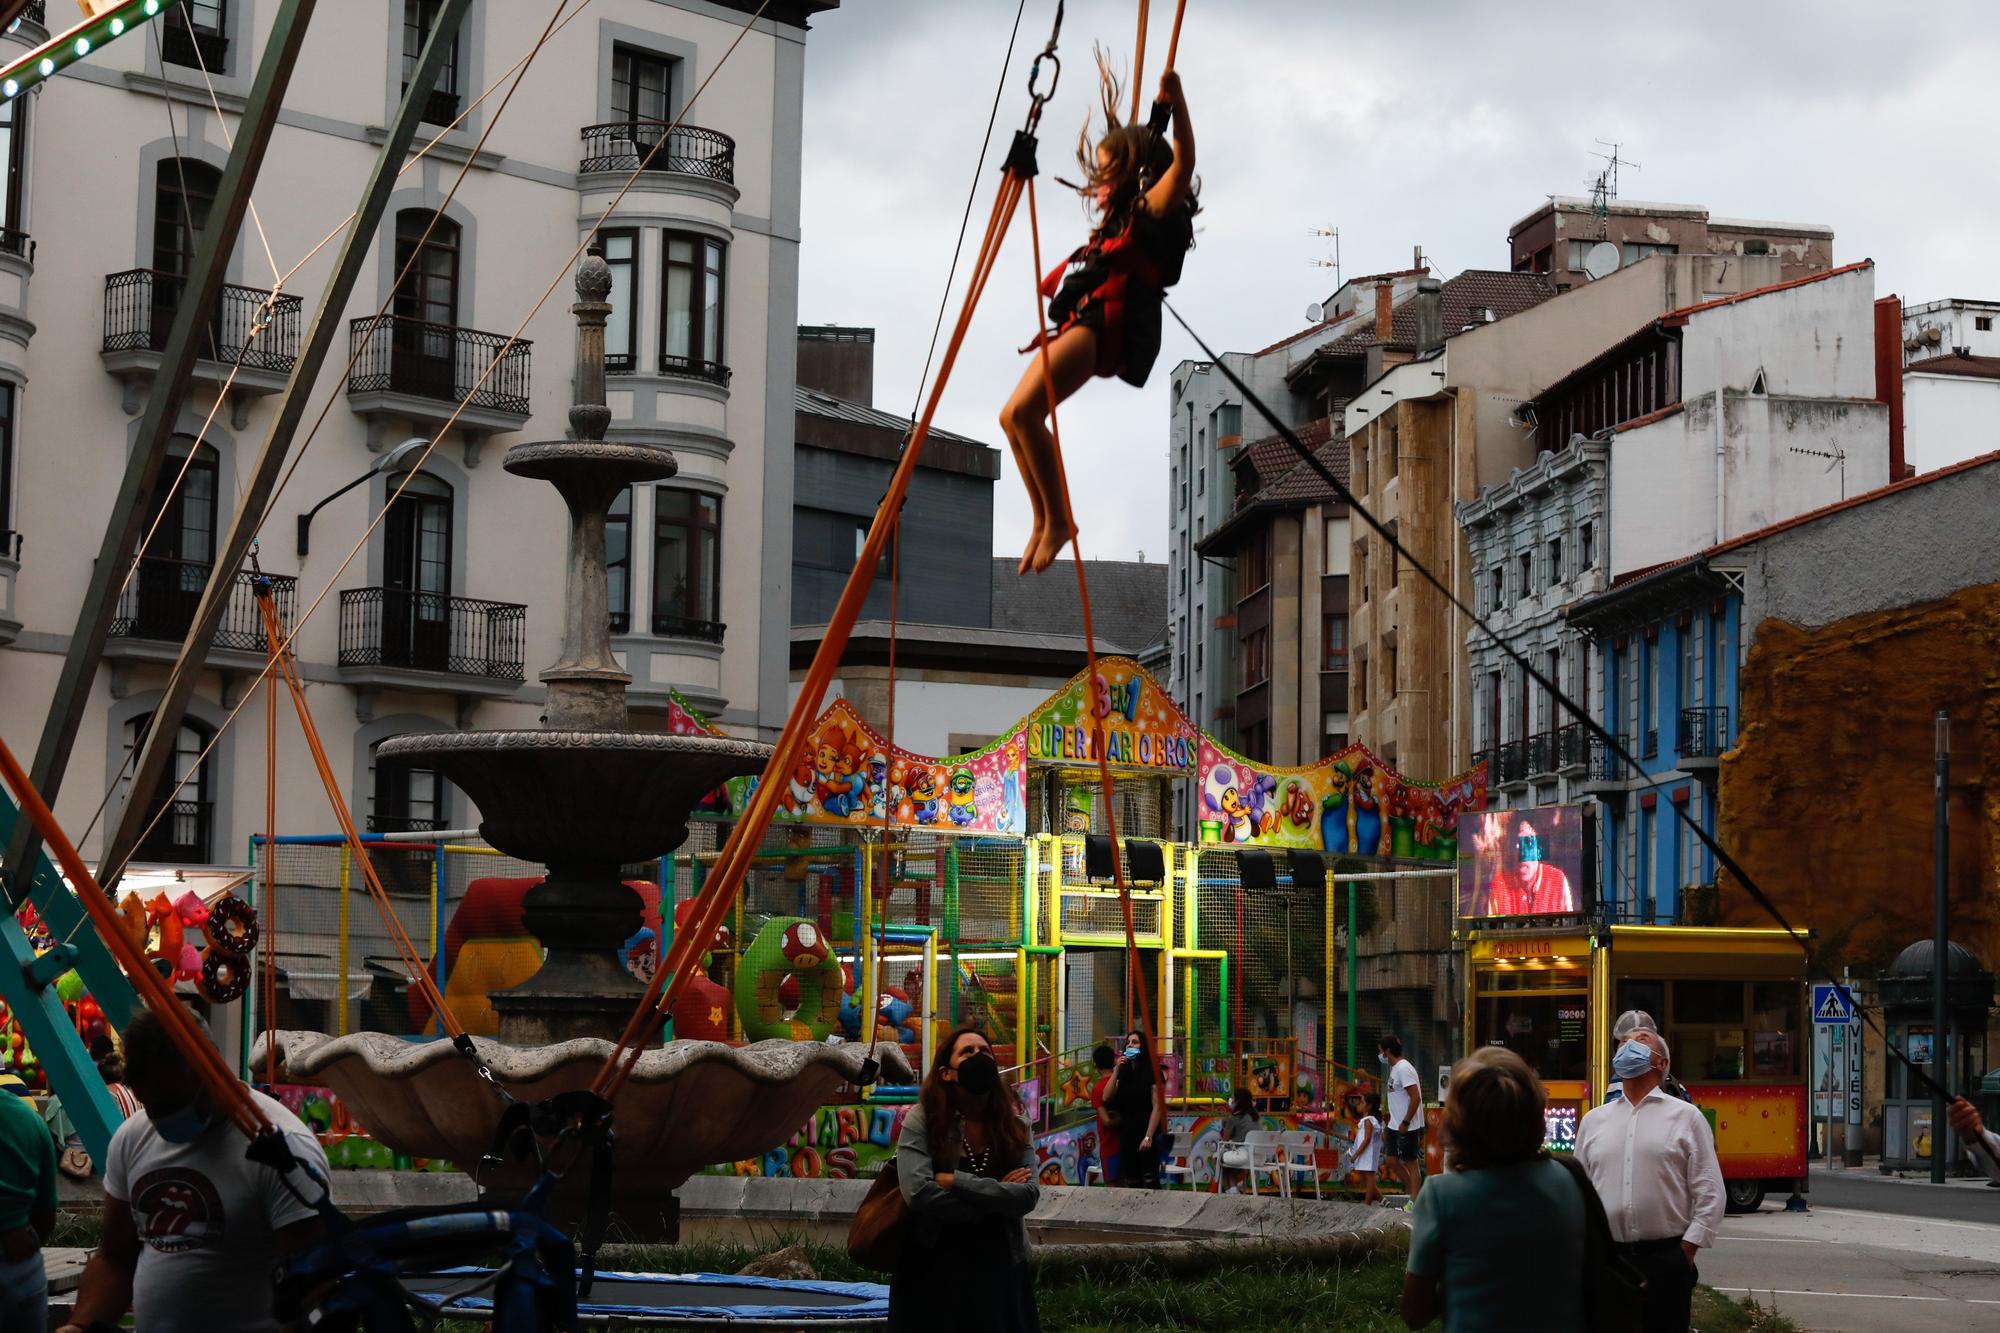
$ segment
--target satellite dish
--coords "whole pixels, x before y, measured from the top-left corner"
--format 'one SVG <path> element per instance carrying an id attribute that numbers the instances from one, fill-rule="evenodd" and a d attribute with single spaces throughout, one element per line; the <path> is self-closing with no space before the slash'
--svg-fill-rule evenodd
<path id="1" fill-rule="evenodd" d="M 1310 322 L 1317 323 L 1324 322 L 1324 306 L 1320 303 L 1310 303 L 1306 310 L 1306 317 Z"/>
<path id="2" fill-rule="evenodd" d="M 1619 268 L 1619 247 L 1607 241 L 1599 241 L 1586 253 L 1583 264 L 1584 272 L 1593 280 L 1601 279 Z"/>

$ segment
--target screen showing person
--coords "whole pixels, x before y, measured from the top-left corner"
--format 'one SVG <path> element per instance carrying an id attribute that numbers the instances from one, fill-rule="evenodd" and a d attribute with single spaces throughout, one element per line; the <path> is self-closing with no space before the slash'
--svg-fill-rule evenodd
<path id="1" fill-rule="evenodd" d="M 1470 917 L 1490 917 L 1573 914 L 1582 911 L 1583 821 L 1579 807 L 1555 806 L 1528 810 L 1507 810 L 1465 815 L 1459 820 L 1461 914 Z"/>

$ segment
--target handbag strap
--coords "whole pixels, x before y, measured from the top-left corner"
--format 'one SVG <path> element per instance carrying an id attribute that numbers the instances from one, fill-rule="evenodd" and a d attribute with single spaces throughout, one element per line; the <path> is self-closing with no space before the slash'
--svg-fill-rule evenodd
<path id="1" fill-rule="evenodd" d="M 1610 1229 L 1608 1216 L 1601 1199 L 1585 1168 L 1569 1156 L 1551 1154 L 1552 1158 L 1571 1174 L 1583 1196 L 1586 1219 L 1586 1254 L 1591 1267 L 1597 1267 L 1613 1250 L 1615 1242 Z"/>

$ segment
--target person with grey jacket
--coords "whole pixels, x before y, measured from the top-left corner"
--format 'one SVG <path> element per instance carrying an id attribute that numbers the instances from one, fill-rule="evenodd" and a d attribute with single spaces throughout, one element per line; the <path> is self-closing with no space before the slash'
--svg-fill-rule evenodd
<path id="1" fill-rule="evenodd" d="M 889 1329 L 894 1333 L 919 1333 L 949 1327 L 956 1333 L 1039 1333 L 1025 1219 L 1039 1201 L 1036 1152 L 1011 1090 L 1005 1087 L 987 1038 L 975 1029 L 963 1028 L 951 1033 L 900 1132 L 896 1161 L 900 1191 L 914 1218 L 890 1283 Z"/>

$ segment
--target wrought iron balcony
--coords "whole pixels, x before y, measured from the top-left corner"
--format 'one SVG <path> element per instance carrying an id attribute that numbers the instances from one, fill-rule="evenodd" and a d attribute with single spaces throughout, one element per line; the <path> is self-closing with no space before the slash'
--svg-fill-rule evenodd
<path id="1" fill-rule="evenodd" d="M 1590 757 L 1591 741 L 1587 726 L 1579 721 L 1561 727 L 1556 734 L 1556 767 L 1559 771 L 1587 766 Z"/>
<path id="2" fill-rule="evenodd" d="M 371 814 L 367 821 L 367 831 L 377 833 L 416 833 L 445 831 L 446 822 L 433 818 L 416 818 L 408 816 L 389 814 Z"/>
<path id="3" fill-rule="evenodd" d="M 726 623 L 655 611 L 652 616 L 652 633 L 657 636 L 686 639 L 718 644 L 723 642 L 726 629 Z"/>
<path id="4" fill-rule="evenodd" d="M 187 864 L 200 864 L 212 861 L 213 802 L 195 799 L 175 799 L 170 801 L 154 802 L 148 812 L 149 830 L 140 842 L 134 855 L 135 860 Z"/>
<path id="5" fill-rule="evenodd" d="M 192 626 L 213 566 L 207 562 L 149 555 L 138 560 L 138 568 L 120 595 L 108 636 L 114 640 L 145 640 L 179 645 Z M 210 649 L 261 654 L 268 652 L 268 639 L 256 600 L 253 575 L 238 572 Z M 270 580 L 281 625 L 290 622 L 296 605 L 296 578 L 272 575 Z M 135 656 L 107 646 L 110 655 Z"/>
<path id="6" fill-rule="evenodd" d="M 729 367 L 718 362 L 673 355 L 662 351 L 658 359 L 660 374 L 702 380 L 725 386 L 730 383 L 732 373 Z"/>
<path id="7" fill-rule="evenodd" d="M 390 393 L 428 401 L 522 417 L 530 413 L 530 341 L 522 339 L 509 343 L 507 336 L 391 315 L 358 317 L 350 325 L 351 355 L 355 358 L 347 386 L 349 395 Z"/>
<path id="8" fill-rule="evenodd" d="M 673 173 L 733 184 L 735 143 L 731 137 L 714 130 L 690 126 L 671 128 L 667 121 L 629 120 L 585 127 L 582 132 L 581 172 L 604 171 L 631 172 L 641 169 Z"/>
<path id="9" fill-rule="evenodd" d="M 1718 757 L 1729 746 L 1728 725 L 1728 711 L 1726 707 L 1689 707 L 1680 710 L 1676 749 L 1682 759 L 1712 759 Z"/>
<path id="10" fill-rule="evenodd" d="M 426 98 L 423 116 L 425 122 L 440 127 L 450 126 L 460 113 L 461 100 L 457 91 L 434 87 Z"/>
<path id="11" fill-rule="evenodd" d="M 243 286 L 224 284 L 215 310 L 200 333 L 203 360 L 288 376 L 296 361 L 300 336 L 302 297 Z M 183 276 L 151 269 L 137 269 L 106 275 L 102 353 L 163 352 L 188 279 Z"/>
<path id="12" fill-rule="evenodd" d="M 1498 768 L 1498 779 L 1502 784 L 1525 782 L 1527 775 L 1528 746 L 1526 740 L 1515 740 L 1502 743 L 1498 748 L 1499 761 Z"/>
<path id="13" fill-rule="evenodd" d="M 1556 767 L 1556 733 L 1547 731 L 1529 737 L 1527 743 L 1527 771 L 1530 776 L 1545 776 L 1553 773 Z"/>
<path id="14" fill-rule="evenodd" d="M 341 592 L 337 660 L 339 667 L 377 667 L 463 676 L 516 684 L 524 679 L 525 609 L 522 605 L 371 586 Z"/>
<path id="15" fill-rule="evenodd" d="M 1597 737 L 1589 737 L 1588 780 L 1592 783 L 1614 784 L 1624 782 L 1630 775 L 1628 767 L 1613 748 Z M 1620 749 L 1629 751 L 1629 737 L 1619 734 L 1615 739 Z"/>
<path id="16" fill-rule="evenodd" d="M 1474 751 L 1471 758 L 1474 769 L 1482 763 L 1486 765 L 1489 784 L 1498 781 L 1499 756 L 1497 747 Z"/>
<path id="17" fill-rule="evenodd" d="M 0 228 L 0 251 L 17 257 L 32 265 L 35 257 L 35 242 L 26 232 L 15 228 Z"/>
<path id="18" fill-rule="evenodd" d="M 192 27 L 186 8 L 177 4 L 162 21 L 161 37 L 162 55 L 165 62 L 192 68 L 204 68 L 211 74 L 223 72 L 229 44 L 225 35 Z"/>

